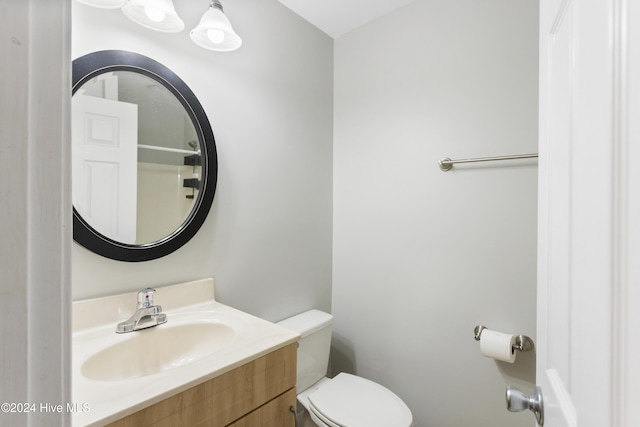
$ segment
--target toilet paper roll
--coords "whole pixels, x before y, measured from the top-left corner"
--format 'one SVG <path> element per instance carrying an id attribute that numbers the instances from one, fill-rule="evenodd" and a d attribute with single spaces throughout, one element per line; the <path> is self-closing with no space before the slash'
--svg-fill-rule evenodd
<path id="1" fill-rule="evenodd" d="M 516 352 L 513 348 L 515 341 L 515 336 L 486 329 L 482 331 L 480 342 L 480 351 L 485 356 L 493 359 L 510 363 L 514 363 L 516 356 Z"/>

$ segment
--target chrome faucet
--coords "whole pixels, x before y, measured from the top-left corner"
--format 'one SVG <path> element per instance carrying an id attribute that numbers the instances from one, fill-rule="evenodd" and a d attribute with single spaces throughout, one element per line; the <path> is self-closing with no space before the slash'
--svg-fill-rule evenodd
<path id="1" fill-rule="evenodd" d="M 166 314 L 162 313 L 162 306 L 153 304 L 153 295 L 157 290 L 150 288 L 145 288 L 138 292 L 137 298 L 138 300 L 138 304 L 136 312 L 127 320 L 118 324 L 116 329 L 116 333 L 126 333 L 156 326 L 167 322 L 167 318 Z"/>

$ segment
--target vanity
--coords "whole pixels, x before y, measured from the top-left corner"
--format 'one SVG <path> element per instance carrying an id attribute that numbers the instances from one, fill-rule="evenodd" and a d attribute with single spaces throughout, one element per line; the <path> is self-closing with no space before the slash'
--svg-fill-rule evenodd
<path id="1" fill-rule="evenodd" d="M 116 325 L 132 316 L 136 310 L 136 292 L 82 301 L 73 302 L 73 326 L 72 397 L 77 409 L 72 416 L 73 426 L 229 426 L 294 427 L 296 415 L 289 409 L 296 406 L 296 346 L 300 336 L 279 326 L 219 303 L 214 298 L 213 279 L 207 279 L 158 288 L 154 301 L 161 306 L 168 322 L 157 326 L 126 333 L 116 333 Z"/>

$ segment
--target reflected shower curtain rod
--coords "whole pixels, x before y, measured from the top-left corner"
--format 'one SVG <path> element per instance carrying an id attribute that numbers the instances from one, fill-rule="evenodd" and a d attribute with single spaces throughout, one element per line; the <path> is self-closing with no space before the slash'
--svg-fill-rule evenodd
<path id="1" fill-rule="evenodd" d="M 200 150 L 195 151 L 191 151 L 182 149 L 177 149 L 165 147 L 146 145 L 138 144 L 138 148 L 153 150 L 158 151 L 171 152 L 185 154 L 200 154 Z"/>
<path id="2" fill-rule="evenodd" d="M 453 160 L 449 158 L 444 158 L 438 162 L 439 166 L 442 171 L 447 171 L 451 170 L 454 164 L 459 163 L 467 163 L 482 162 L 491 161 L 512 160 L 532 158 L 537 158 L 539 154 L 535 153 L 529 154 L 516 155 L 504 156 L 500 156 L 479 158 L 475 158 L 461 159 Z"/>

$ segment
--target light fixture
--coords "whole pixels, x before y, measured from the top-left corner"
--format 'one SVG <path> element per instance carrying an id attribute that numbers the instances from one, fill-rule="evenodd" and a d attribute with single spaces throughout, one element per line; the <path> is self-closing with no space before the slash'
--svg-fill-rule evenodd
<path id="1" fill-rule="evenodd" d="M 172 0 L 129 0 L 122 8 L 122 12 L 130 19 L 138 24 L 150 29 L 162 32 L 181 32 L 184 28 L 184 23 L 176 13 Z"/>
<path id="2" fill-rule="evenodd" d="M 185 25 L 175 10 L 172 0 L 76 0 L 77 2 L 104 9 L 113 9 L 121 7 L 123 13 L 130 19 L 140 25 L 153 30 L 163 32 L 179 32 L 183 30 Z M 228 52 L 238 49 L 242 44 L 242 40 L 233 29 L 229 20 L 224 13 L 223 8 L 219 0 L 210 0 L 209 8 L 202 16 L 199 23 L 190 33 L 191 40 L 197 45 L 206 49 L 222 52 Z"/>
<path id="3" fill-rule="evenodd" d="M 122 7 L 126 2 L 128 0 L 76 0 L 80 3 L 99 8 L 108 9 L 114 9 Z"/>
<path id="4" fill-rule="evenodd" d="M 222 6 L 218 0 L 212 0 L 207 11 L 203 15 L 198 25 L 190 33 L 191 40 L 200 47 L 211 50 L 225 52 L 236 50 L 242 45 L 242 40 L 234 31 L 229 20 L 224 13 Z"/>

